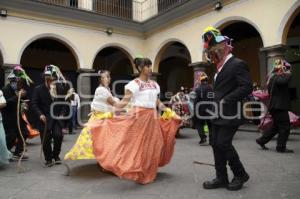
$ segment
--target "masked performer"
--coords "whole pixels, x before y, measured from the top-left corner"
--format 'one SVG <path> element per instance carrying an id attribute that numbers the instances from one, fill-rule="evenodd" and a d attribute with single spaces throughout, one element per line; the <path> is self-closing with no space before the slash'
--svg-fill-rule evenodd
<path id="1" fill-rule="evenodd" d="M 98 72 L 99 76 L 99 85 L 95 92 L 94 98 L 91 105 L 91 112 L 90 117 L 88 122 L 94 121 L 98 119 L 103 119 L 112 118 L 113 114 L 112 115 L 113 109 L 112 105 L 116 103 L 119 99 L 112 96 L 109 86 L 111 80 L 109 71 L 105 70 L 101 70 Z M 75 144 L 70 151 L 66 154 L 64 159 L 67 160 L 92 159 L 96 159 L 93 152 L 93 143 L 90 131 L 89 132 L 88 127 L 84 127 Z"/>
<path id="2" fill-rule="evenodd" d="M 28 158 L 28 156 L 23 154 L 22 156 L 23 149 L 23 144 L 22 139 L 20 133 L 18 129 L 17 115 L 18 105 L 18 96 L 20 95 L 22 101 L 26 100 L 25 82 L 29 85 L 32 81 L 27 75 L 24 69 L 20 65 L 16 65 L 8 76 L 9 83 L 2 89 L 4 98 L 6 99 L 6 104 L 5 109 L 4 107 L 2 111 L 3 121 L 3 125 L 5 130 L 6 136 L 7 147 L 10 151 L 15 145 L 15 150 L 13 154 L 13 158 L 19 159 L 21 156 L 23 160 Z M 21 119 L 22 110 L 19 114 L 20 114 L 20 127 L 23 138 L 26 139 L 28 133 L 26 127 L 25 122 Z"/>
<path id="3" fill-rule="evenodd" d="M 208 76 L 203 71 L 200 76 L 200 80 L 201 84 L 197 87 L 196 92 L 196 98 L 194 103 L 195 111 L 194 118 L 195 128 L 197 129 L 200 139 L 199 144 L 201 145 L 205 143 L 207 141 L 204 128 L 206 124 L 209 130 L 209 142 L 211 145 L 211 122 L 209 117 L 208 119 L 209 113 L 208 115 L 207 110 L 211 110 L 211 104 L 207 104 L 213 101 L 213 91 L 211 86 L 209 85 L 208 80 Z"/>
<path id="4" fill-rule="evenodd" d="M 204 49 L 207 56 L 217 67 L 217 73 L 215 74 L 213 87 L 214 93 L 214 102 L 216 103 L 218 110 L 214 111 L 219 115 L 214 119 L 212 121 L 212 140 L 211 142 L 213 150 L 215 162 L 216 178 L 211 181 L 207 181 L 202 184 L 205 189 L 214 189 L 222 187 L 225 187 L 229 190 L 237 190 L 241 189 L 243 185 L 249 178 L 249 176 L 245 170 L 237 152 L 232 144 L 232 140 L 243 120 L 242 121 L 241 111 L 238 111 L 242 100 L 250 94 L 252 90 L 252 82 L 247 64 L 242 60 L 235 57 L 231 54 L 232 48 L 229 38 L 221 35 L 220 31 L 212 27 L 207 27 L 203 35 Z M 232 181 L 229 184 L 227 172 L 227 162 L 234 174 Z"/>
<path id="5" fill-rule="evenodd" d="M 136 67 L 139 72 L 139 77 L 129 82 L 125 87 L 125 96 L 119 103 L 115 103 L 114 107 L 120 109 L 126 106 L 131 101 L 133 108 L 126 116 L 120 116 L 107 120 L 96 121 L 89 124 L 92 134 L 94 153 L 97 160 L 104 169 L 112 172 L 121 178 L 132 180 L 142 184 L 146 184 L 154 181 L 159 166 L 163 166 L 170 162 L 173 153 L 175 141 L 175 135 L 180 123 L 180 119 L 170 119 L 173 117 L 177 117 L 174 112 L 164 106 L 158 98 L 160 91 L 159 85 L 154 81 L 149 79 L 152 72 L 152 62 L 147 58 L 136 58 L 134 61 Z M 158 107 L 165 112 L 161 119 L 156 109 Z"/>
<path id="6" fill-rule="evenodd" d="M 44 156 L 46 161 L 45 166 L 50 167 L 56 164 L 60 164 L 61 162 L 59 155 L 60 154 L 63 137 L 62 129 L 64 125 L 62 118 L 66 115 L 67 109 L 65 105 L 62 105 L 65 101 L 66 90 L 64 88 L 65 80 L 60 70 L 57 66 L 51 65 L 46 65 L 44 72 L 44 83 L 40 85 L 36 86 L 33 92 L 32 103 L 32 107 L 33 111 L 37 114 L 41 122 L 39 127 L 43 148 Z M 52 148 L 52 139 L 54 145 Z"/>
<path id="7" fill-rule="evenodd" d="M 288 86 L 289 82 L 291 78 L 290 64 L 283 60 L 279 59 L 275 61 L 275 62 L 267 83 L 268 87 L 268 91 L 270 96 L 270 100 L 268 108 L 271 115 L 273 119 L 273 123 L 272 127 L 259 138 L 256 140 L 257 144 L 261 146 L 264 149 L 268 149 L 264 146 L 277 134 L 278 134 L 276 151 L 282 153 L 293 153 L 293 150 L 287 149 L 286 146 L 290 132 L 290 121 L 288 111 L 290 108 L 290 98 Z"/>

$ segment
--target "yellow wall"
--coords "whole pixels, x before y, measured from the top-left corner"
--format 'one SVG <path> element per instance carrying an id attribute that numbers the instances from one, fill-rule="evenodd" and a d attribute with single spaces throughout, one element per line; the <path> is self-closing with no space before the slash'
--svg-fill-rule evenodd
<path id="1" fill-rule="evenodd" d="M 117 46 L 122 48 L 128 52 L 133 57 L 137 54 L 143 53 L 143 40 L 139 38 L 120 34 L 113 34 L 110 36 L 103 32 L 75 27 L 44 22 L 10 17 L 0 20 L 1 33 L 0 34 L 0 49 L 3 49 L 4 63 L 9 64 L 13 64 L 20 63 L 22 53 L 27 46 L 33 41 L 39 38 L 49 37 L 58 39 L 66 44 L 74 51 L 75 57 L 77 57 L 80 68 L 92 69 L 94 59 L 99 51 L 104 48 L 110 46 Z"/>

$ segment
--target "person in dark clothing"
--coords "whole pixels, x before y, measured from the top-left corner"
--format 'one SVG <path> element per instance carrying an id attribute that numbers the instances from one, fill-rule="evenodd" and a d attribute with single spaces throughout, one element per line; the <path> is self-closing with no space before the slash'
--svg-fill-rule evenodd
<path id="1" fill-rule="evenodd" d="M 211 110 L 211 104 L 206 104 L 212 102 L 213 98 L 213 90 L 211 86 L 209 85 L 208 80 L 208 76 L 203 72 L 200 76 L 200 80 L 201 84 L 197 87 L 196 91 L 196 97 L 194 103 L 194 108 L 195 106 L 194 113 L 194 118 L 195 128 L 196 128 L 200 138 L 199 144 L 201 145 L 206 143 L 207 141 L 207 135 L 206 137 L 205 132 L 204 128 L 206 124 L 208 126 L 209 134 L 209 144 L 211 144 L 211 122 L 209 118 L 208 119 L 209 114 L 206 110 Z"/>
<path id="2" fill-rule="evenodd" d="M 231 43 L 231 39 L 221 35 L 220 31 L 210 26 L 211 27 L 206 28 L 203 36 L 204 44 L 204 49 L 207 56 L 217 67 L 217 73 L 215 74 L 213 87 L 214 95 L 214 101 L 215 105 L 213 106 L 214 110 L 215 117 L 212 121 L 212 142 L 211 140 L 215 162 L 216 178 L 210 181 L 203 182 L 203 187 L 206 189 L 214 189 L 224 187 L 232 191 L 241 189 L 244 183 L 248 181 L 249 177 L 242 163 L 236 150 L 232 144 L 233 137 L 243 121 L 242 112 L 239 107 L 241 106 L 241 101 L 249 95 L 252 91 L 252 83 L 249 70 L 247 64 L 242 60 L 235 57 L 231 54 L 232 48 Z M 228 163 L 234 175 L 233 180 L 229 183 L 227 171 L 227 163 Z"/>
<path id="3" fill-rule="evenodd" d="M 23 161 L 29 158 L 24 153 L 22 157 L 23 148 L 24 150 L 22 139 L 18 127 L 17 119 L 18 97 L 19 93 L 23 104 L 27 97 L 27 93 L 24 87 L 24 83 L 27 82 L 27 84 L 32 83 L 31 79 L 27 75 L 24 69 L 20 65 L 16 65 L 8 76 L 9 83 L 2 89 L 4 96 L 7 102 L 7 106 L 2 110 L 3 120 L 3 124 L 6 134 L 6 139 L 7 147 L 10 151 L 15 145 L 15 150 L 13 153 L 13 158 L 19 159 L 21 156 Z M 19 116 L 20 118 L 20 127 L 23 138 L 26 139 L 28 133 L 26 125 L 21 116 L 21 108 L 20 110 Z"/>
<path id="4" fill-rule="evenodd" d="M 288 86 L 291 77 L 290 64 L 283 60 L 279 59 L 274 62 L 274 68 L 268 82 L 268 91 L 270 94 L 270 100 L 268 109 L 273 119 L 273 126 L 260 137 L 255 142 L 264 149 L 269 149 L 265 146 L 277 133 L 278 135 L 277 142 L 276 151 L 282 153 L 293 153 L 293 150 L 287 149 L 286 146 L 290 132 L 290 121 L 288 112 L 290 108 L 290 98 Z"/>
<path id="5" fill-rule="evenodd" d="M 32 102 L 32 108 L 34 112 L 38 115 L 41 122 L 40 125 L 41 140 L 43 145 L 43 149 L 44 155 L 46 161 L 45 166 L 50 167 L 56 164 L 61 164 L 61 160 L 59 156 L 61 149 L 62 142 L 63 138 L 62 128 L 64 127 L 64 120 L 62 119 L 66 114 L 67 110 L 65 105 L 63 105 L 66 93 L 63 83 L 64 79 L 58 67 L 53 65 L 47 65 L 45 68 L 44 75 L 45 81 L 43 84 L 36 86 L 33 93 Z M 54 146 L 51 144 L 53 139 Z"/>

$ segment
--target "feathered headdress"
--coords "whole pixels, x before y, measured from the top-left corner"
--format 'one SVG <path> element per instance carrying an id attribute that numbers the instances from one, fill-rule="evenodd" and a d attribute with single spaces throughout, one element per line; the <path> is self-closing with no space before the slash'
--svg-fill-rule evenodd
<path id="1" fill-rule="evenodd" d="M 55 78 L 59 81 L 63 81 L 65 82 L 66 80 L 62 73 L 61 72 L 58 66 L 52 65 L 46 65 L 44 71 L 44 75 L 48 75 Z"/>
<path id="2" fill-rule="evenodd" d="M 27 85 L 30 85 L 32 82 L 33 84 L 33 82 L 30 77 L 26 74 L 25 70 L 23 69 L 21 65 L 16 65 L 10 73 L 7 78 L 10 79 L 14 79 L 14 78 L 18 79 L 22 79 L 25 80 Z"/>
<path id="3" fill-rule="evenodd" d="M 268 75 L 268 79 L 267 84 L 269 84 L 270 79 L 276 74 L 280 71 L 283 72 L 285 72 L 291 70 L 291 64 L 286 61 L 287 60 L 281 59 L 276 59 L 273 64 L 272 67 L 272 69 Z"/>
<path id="4" fill-rule="evenodd" d="M 205 28 L 204 32 L 202 36 L 202 38 L 204 45 L 204 49 L 207 49 L 212 46 L 222 42 L 225 41 L 231 41 L 231 39 L 229 37 L 223 36 L 219 30 L 211 26 L 207 26 L 209 27 Z"/>

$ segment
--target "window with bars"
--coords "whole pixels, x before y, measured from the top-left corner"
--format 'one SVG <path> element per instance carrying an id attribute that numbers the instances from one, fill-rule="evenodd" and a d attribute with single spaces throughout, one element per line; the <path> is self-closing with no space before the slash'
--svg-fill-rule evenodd
<path id="1" fill-rule="evenodd" d="M 132 19 L 132 0 L 94 0 L 93 3 L 93 10 L 96 12 L 106 15 L 119 17 L 128 19 Z"/>

